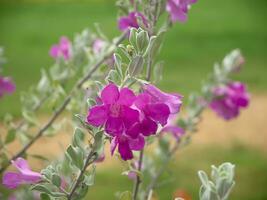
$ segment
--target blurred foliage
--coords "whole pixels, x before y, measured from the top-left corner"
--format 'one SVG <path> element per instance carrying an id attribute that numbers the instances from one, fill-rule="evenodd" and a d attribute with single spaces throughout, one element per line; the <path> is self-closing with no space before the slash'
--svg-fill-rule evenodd
<path id="1" fill-rule="evenodd" d="M 172 30 L 166 35 L 166 42 L 163 47 L 160 59 L 165 60 L 164 78 L 160 86 L 169 91 L 177 91 L 186 96 L 192 90 L 198 89 L 200 81 L 212 68 L 214 62 L 224 57 L 225 53 L 235 48 L 240 48 L 246 59 L 245 68 L 237 79 L 248 83 L 249 89 L 255 91 L 266 91 L 267 85 L 267 80 L 265 76 L 267 59 L 266 55 L 267 29 L 265 25 L 267 0 L 259 0 L 253 1 L 248 0 L 222 1 L 204 0 L 193 6 L 189 16 L 189 21 L 185 24 L 176 24 Z M 2 0 L 0 4 L 0 45 L 5 46 L 8 63 L 5 67 L 4 73 L 14 77 L 18 87 L 15 95 L 7 97 L 1 100 L 0 115 L 8 110 L 18 115 L 20 105 L 18 96 L 19 92 L 25 90 L 40 78 L 40 68 L 49 66 L 53 61 L 48 54 L 50 46 L 56 42 L 62 34 L 73 38 L 74 33 L 80 32 L 85 27 L 93 27 L 94 22 L 98 22 L 110 38 L 119 34 L 116 22 L 116 8 L 113 1 L 105 0 L 97 0 L 79 1 L 68 0 L 66 4 L 60 1 L 40 0 L 26 0 L 22 1 L 16 0 Z M 43 2 L 39 4 L 35 2 Z"/>

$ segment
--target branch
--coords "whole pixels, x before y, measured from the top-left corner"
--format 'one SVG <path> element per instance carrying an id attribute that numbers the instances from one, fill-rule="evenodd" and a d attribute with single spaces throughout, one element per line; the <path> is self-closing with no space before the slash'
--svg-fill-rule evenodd
<path id="1" fill-rule="evenodd" d="M 81 178 L 83 178 L 83 174 L 84 174 L 88 166 L 93 163 L 95 159 L 91 160 L 91 157 L 92 159 L 95 155 L 95 152 L 93 151 L 91 151 L 86 160 L 85 164 L 80 172 L 80 173 L 70 192 L 67 197 L 68 200 L 71 200 L 73 196 L 79 185 L 83 179 Z"/>
<path id="2" fill-rule="evenodd" d="M 94 73 L 104 62 L 107 59 L 112 55 L 115 49 L 114 50 L 108 53 L 99 60 L 92 68 L 89 72 L 88 74 L 78 81 L 63 102 L 56 110 L 52 117 L 49 120 L 37 133 L 28 144 L 27 144 L 15 155 L 8 161 L 6 165 L 3 166 L 0 170 L 0 174 L 11 164 L 11 160 L 14 160 L 23 155 L 39 138 L 43 136 L 44 132 L 53 124 L 58 117 L 65 109 L 70 102 L 75 91 L 81 88 L 84 82 L 85 83 L 88 79 L 92 78 L 91 77 Z M 117 46 L 124 40 L 127 35 L 127 32 L 125 32 L 115 41 L 114 45 Z"/>

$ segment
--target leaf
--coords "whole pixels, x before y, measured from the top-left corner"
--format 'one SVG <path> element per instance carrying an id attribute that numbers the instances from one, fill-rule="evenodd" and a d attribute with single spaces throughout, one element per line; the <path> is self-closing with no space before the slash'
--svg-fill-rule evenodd
<path id="1" fill-rule="evenodd" d="M 52 177 L 52 182 L 55 186 L 60 187 L 61 185 L 61 179 L 59 175 L 55 174 L 53 174 Z"/>
<path id="2" fill-rule="evenodd" d="M 83 132 L 80 128 L 76 127 L 75 130 L 73 138 L 73 145 L 76 147 L 81 147 L 81 148 L 83 147 L 83 143 L 84 137 L 85 136 Z"/>
<path id="3" fill-rule="evenodd" d="M 198 175 L 200 179 L 202 184 L 203 184 L 204 187 L 209 188 L 210 188 L 209 181 L 207 175 L 204 171 L 198 171 Z"/>
<path id="4" fill-rule="evenodd" d="M 105 80 L 108 82 L 110 82 L 115 83 L 119 85 L 121 82 L 121 78 L 117 71 L 115 70 L 110 70 Z"/>
<path id="5" fill-rule="evenodd" d="M 58 192 L 53 192 L 50 190 L 52 189 L 47 186 L 40 184 L 38 184 L 33 186 L 32 185 L 31 190 L 37 190 L 37 191 L 45 193 L 54 197 L 64 197 L 65 195 L 64 193 Z"/>
<path id="6" fill-rule="evenodd" d="M 5 140 L 5 144 L 8 144 L 14 141 L 16 137 L 16 130 L 14 129 L 10 129 L 7 134 Z"/>
<path id="7" fill-rule="evenodd" d="M 74 147 L 71 145 L 67 148 L 67 152 L 66 153 L 68 157 L 74 166 L 75 166 L 81 170 L 83 168 L 84 162 L 84 154 L 83 150 L 79 147 Z"/>
<path id="8" fill-rule="evenodd" d="M 134 46 L 135 49 L 137 49 L 137 42 L 136 44 L 137 38 L 137 31 L 139 31 L 135 28 L 131 28 L 130 32 L 129 39 L 131 45 Z"/>
<path id="9" fill-rule="evenodd" d="M 50 199 L 49 195 L 45 193 L 41 193 L 40 195 L 40 199 L 43 200 L 50 200 Z"/>
<path id="10" fill-rule="evenodd" d="M 141 31 L 138 33 L 137 34 L 136 41 L 137 39 L 137 48 L 140 53 L 142 53 L 145 49 L 147 46 L 149 42 L 149 36 L 147 31 L 141 30 L 143 31 Z"/>
<path id="11" fill-rule="evenodd" d="M 119 199 L 122 200 L 132 200 L 132 193 L 130 191 L 126 191 L 121 194 Z"/>
<path id="12" fill-rule="evenodd" d="M 138 55 L 134 57 L 130 63 L 128 68 L 128 72 L 131 77 L 133 76 L 137 76 L 138 75 L 142 72 L 144 64 L 144 58 L 140 55 Z"/>

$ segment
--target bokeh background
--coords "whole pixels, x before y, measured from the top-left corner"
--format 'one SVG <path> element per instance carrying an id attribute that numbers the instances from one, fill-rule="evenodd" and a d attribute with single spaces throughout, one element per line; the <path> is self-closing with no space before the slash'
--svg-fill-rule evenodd
<path id="1" fill-rule="evenodd" d="M 226 0 L 222 1 L 206 0 L 200 0 L 193 7 L 189 15 L 189 21 L 184 24 L 176 24 L 167 35 L 160 57 L 165 61 L 164 78 L 159 87 L 169 91 L 178 91 L 186 97 L 191 91 L 200 89 L 200 83 L 212 69 L 214 63 L 221 60 L 230 50 L 237 48 L 241 49 L 246 59 L 246 65 L 240 74 L 236 75 L 235 79 L 246 82 L 251 93 L 251 104 L 249 108 L 241 113 L 241 117 L 228 123 L 218 118 L 214 113 L 207 111 L 199 127 L 199 132 L 194 137 L 191 145 L 179 152 L 170 165 L 173 180 L 157 190 L 157 194 L 160 199 L 171 199 L 176 191 L 180 189 L 187 191 L 193 199 L 197 199 L 200 184 L 197 177 L 197 169 L 203 169 L 209 172 L 211 164 L 219 164 L 225 161 L 230 161 L 236 164 L 236 186 L 231 197 L 235 199 L 260 200 L 267 199 L 267 123 L 267 23 L 267 0 Z M 4 69 L 4 74 L 12 76 L 18 88 L 15 94 L 0 100 L 0 113 L 1 117 L 8 111 L 17 116 L 20 116 L 20 109 L 19 93 L 36 83 L 40 77 L 40 68 L 48 68 L 53 62 L 48 53 L 51 44 L 56 43 L 61 35 L 65 35 L 71 38 L 86 27 L 93 27 L 94 22 L 100 23 L 103 30 L 110 38 L 119 34 L 116 23 L 117 11 L 113 0 L 70 0 L 66 1 L 52 0 L 0 0 L 0 46 L 5 46 L 5 54 L 8 59 L 8 63 Z M 107 156 L 107 161 L 99 166 L 95 185 L 89 192 L 88 199 L 115 199 L 115 191 L 131 190 L 131 182 L 125 177 L 120 175 L 122 170 L 117 159 Z M 63 151 L 59 146 L 68 144 L 70 135 L 62 132 L 51 143 L 49 138 L 41 140 L 39 144 L 34 145 L 31 150 L 50 157 L 55 157 Z M 36 164 L 35 169 L 42 166 L 36 161 L 31 161 Z M 18 147 L 15 143 L 12 147 L 15 151 Z"/>

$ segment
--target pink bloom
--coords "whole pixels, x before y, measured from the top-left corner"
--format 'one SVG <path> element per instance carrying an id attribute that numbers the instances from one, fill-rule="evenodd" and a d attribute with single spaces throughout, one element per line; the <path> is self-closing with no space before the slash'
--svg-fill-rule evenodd
<path id="1" fill-rule="evenodd" d="M 39 183 L 37 182 L 41 181 L 41 174 L 37 172 L 33 172 L 30 168 L 27 162 L 27 161 L 22 158 L 18 158 L 14 161 L 12 161 L 12 165 L 16 167 L 19 171 L 20 172 L 8 172 L 4 173 L 2 182 L 6 187 L 10 189 L 14 189 L 23 184 L 30 184 Z"/>
<path id="2" fill-rule="evenodd" d="M 141 115 L 140 119 L 141 123 L 140 125 L 141 133 L 146 136 L 157 133 L 156 132 L 159 124 L 163 126 L 165 126 L 171 114 L 175 114 L 179 112 L 182 103 L 181 98 L 182 100 L 182 96 L 178 94 L 171 94 L 165 93 L 160 90 L 154 86 L 152 85 L 146 85 L 145 84 L 143 93 L 140 94 L 135 102 L 136 107 L 141 110 Z"/>
<path id="3" fill-rule="evenodd" d="M 9 77 L 4 77 L 0 76 L 0 97 L 1 97 L 5 94 L 10 94 L 14 92 L 16 88 L 15 84 L 12 81 Z"/>
<path id="4" fill-rule="evenodd" d="M 167 133 L 171 133 L 176 140 L 178 141 L 181 137 L 181 136 L 185 134 L 185 133 L 184 129 L 176 125 L 167 125 L 169 126 L 165 126 L 161 131 L 162 134 Z"/>
<path id="5" fill-rule="evenodd" d="M 131 28 L 138 28 L 141 26 L 138 23 L 138 22 L 137 18 L 139 17 L 141 18 L 143 23 L 146 27 L 148 26 L 147 21 L 147 20 L 143 14 L 139 12 L 132 12 L 127 16 L 120 17 L 119 22 L 118 20 L 118 25 L 119 29 L 123 31 Z"/>
<path id="6" fill-rule="evenodd" d="M 71 43 L 68 38 L 63 36 L 63 37 L 60 38 L 60 40 L 59 44 L 56 44 L 51 47 L 50 52 L 49 52 L 51 57 L 56 58 L 62 57 L 66 60 L 69 60 L 70 59 L 71 49 Z"/>
<path id="7" fill-rule="evenodd" d="M 214 97 L 211 103 L 210 104 L 211 109 L 215 111 L 219 116 L 224 118 L 225 120 L 229 120 L 238 116 L 241 108 L 245 108 L 248 106 L 249 102 L 249 95 L 244 84 L 239 82 L 233 82 L 225 86 L 221 86 L 214 88 L 213 93 Z"/>
<path id="8" fill-rule="evenodd" d="M 186 22 L 187 21 L 187 17 L 188 11 L 190 7 L 190 5 L 197 2 L 197 0 L 168 0 L 166 7 L 166 9 L 169 13 L 171 17 L 171 21 L 174 22 L 178 21 L 182 22 Z"/>
<path id="9" fill-rule="evenodd" d="M 99 104 L 91 108 L 87 117 L 87 122 L 92 125 L 97 127 L 104 126 L 106 133 L 113 137 L 111 148 L 112 155 L 117 146 L 122 158 L 126 160 L 133 158 L 132 150 L 140 150 L 140 148 L 144 146 L 144 138 L 141 136 L 138 137 L 139 131 L 136 127 L 139 121 L 139 112 L 131 107 L 136 98 L 136 97 L 132 90 L 127 88 L 123 88 L 119 90 L 115 84 L 111 83 L 102 90 L 100 99 L 98 99 Z"/>

